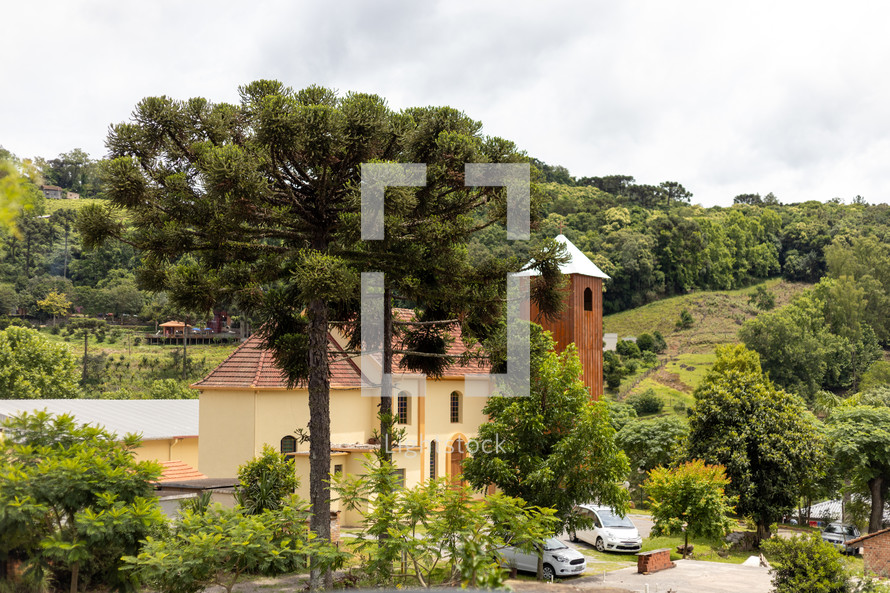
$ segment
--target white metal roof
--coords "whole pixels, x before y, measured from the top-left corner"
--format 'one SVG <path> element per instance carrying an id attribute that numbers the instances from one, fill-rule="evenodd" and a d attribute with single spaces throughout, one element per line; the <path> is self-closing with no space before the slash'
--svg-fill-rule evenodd
<path id="1" fill-rule="evenodd" d="M 564 274 L 576 274 L 605 279 L 611 278 L 603 272 L 579 249 L 563 235 L 561 234 L 554 238 L 558 242 L 565 245 L 567 253 L 570 258 L 568 262 L 560 266 L 560 271 Z M 536 276 L 540 274 L 537 270 L 530 270 L 518 273 L 516 276 Z"/>
<path id="2" fill-rule="evenodd" d="M 72 415 L 79 424 L 99 425 L 120 436 L 129 433 L 141 433 L 144 440 L 160 439 L 198 435 L 199 415 L 199 400 L 114 400 L 92 399 L 29 399 L 27 400 L 0 400 L 0 420 L 25 412 L 32 413 L 43 410 L 56 415 L 67 414 Z"/>

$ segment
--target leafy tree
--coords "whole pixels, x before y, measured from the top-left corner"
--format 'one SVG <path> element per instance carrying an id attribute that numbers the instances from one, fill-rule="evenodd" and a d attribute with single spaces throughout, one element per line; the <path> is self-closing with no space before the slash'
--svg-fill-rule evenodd
<path id="1" fill-rule="evenodd" d="M 672 468 L 657 467 L 651 471 L 645 487 L 652 501 L 652 513 L 654 521 L 653 535 L 667 535 L 685 532 L 683 557 L 687 556 L 690 534 L 694 537 L 721 538 L 730 530 L 731 522 L 729 517 L 734 501 L 725 494 L 725 488 L 730 482 L 722 466 L 707 465 L 702 460 L 693 460 Z"/>
<path id="2" fill-rule="evenodd" d="M 72 304 L 65 294 L 62 294 L 52 291 L 42 300 L 37 301 L 38 307 L 44 312 L 52 316 L 54 325 L 57 317 L 63 317 L 67 315 L 70 310 Z"/>
<path id="3" fill-rule="evenodd" d="M 459 580 L 463 587 L 500 589 L 504 587 L 504 573 L 495 560 L 496 550 L 505 545 L 514 545 L 530 552 L 545 538 L 551 536 L 559 522 L 552 509 L 529 507 L 524 500 L 497 493 L 481 499 L 475 498 L 467 486 L 456 486 L 445 479 L 431 480 L 407 490 L 398 484 L 393 463 L 378 453 L 366 462 L 364 476 L 334 476 L 334 487 L 346 509 L 361 511 L 363 529 L 358 535 L 358 552 L 370 556 L 366 571 L 378 584 L 390 588 L 397 586 L 393 567 L 405 557 L 410 568 L 406 576 L 423 588 L 437 585 L 434 579 L 436 571 L 451 563 L 444 582 L 451 583 Z"/>
<path id="4" fill-rule="evenodd" d="M 614 443 L 614 431 L 609 421 L 607 404 L 591 403 L 589 394 L 580 379 L 581 366 L 574 346 L 560 354 L 550 351 L 532 361 L 532 388 L 529 397 L 492 396 L 484 408 L 489 420 L 479 427 L 474 456 L 464 461 L 464 476 L 475 489 L 483 490 L 493 483 L 508 496 L 519 497 L 536 506 L 554 507 L 560 523 L 555 532 L 582 527 L 572 510 L 575 505 L 593 500 L 614 507 L 620 514 L 627 508 L 628 496 L 621 484 L 629 470 L 627 458 Z M 497 442 L 503 444 L 499 449 L 489 445 Z"/>
<path id="5" fill-rule="evenodd" d="M 664 416 L 651 419 L 635 419 L 625 423 L 617 433 L 615 438 L 618 445 L 628 456 L 632 470 L 640 469 L 647 472 L 659 466 L 667 466 L 674 460 L 680 458 L 688 429 L 684 422 L 675 416 Z"/>
<path id="6" fill-rule="evenodd" d="M 626 403 L 635 409 L 638 415 L 655 414 L 660 412 L 664 406 L 664 401 L 655 393 L 654 389 L 649 388 L 641 392 L 634 393 L 626 398 Z"/>
<path id="7" fill-rule="evenodd" d="M 422 253 L 455 246 L 450 236 L 470 232 L 477 226 L 471 214 L 482 208 L 497 220 L 504 211 L 504 188 L 466 188 L 463 182 L 464 162 L 525 162 L 510 142 L 481 136 L 481 124 L 450 108 L 423 108 L 392 112 L 381 97 L 361 94 L 338 96 L 331 90 L 313 86 L 296 92 L 275 81 L 259 81 L 241 88 L 239 105 L 214 104 L 200 98 L 179 102 L 166 98 L 147 98 L 137 106 L 133 122 L 113 126 L 108 142 L 113 159 L 105 166 L 112 209 L 82 208 L 79 226 L 88 248 L 108 238 L 124 238 L 143 250 L 142 286 L 166 290 L 176 305 L 205 312 L 217 302 L 233 302 L 239 311 L 262 311 L 266 341 L 291 384 L 306 380 L 310 403 L 310 497 L 314 513 L 311 526 L 321 537 L 329 537 L 329 493 L 325 480 L 330 467 L 328 347 L 329 321 L 351 320 L 355 313 L 358 288 L 357 268 L 372 269 L 383 260 L 428 261 L 422 270 L 446 262 Z M 400 238 L 424 249 L 398 252 L 398 258 L 360 242 L 359 189 L 362 164 L 376 161 L 421 162 L 429 164 L 427 187 L 393 192 L 396 203 L 387 205 L 386 236 Z M 114 208 L 128 208 L 137 228 L 127 230 Z"/>
<path id="8" fill-rule="evenodd" d="M 281 574 L 305 566 L 305 559 L 311 556 L 319 565 L 334 568 L 342 564 L 345 554 L 305 529 L 305 523 L 310 515 L 305 504 L 293 499 L 279 510 L 248 515 L 239 508 L 225 509 L 216 504 L 203 511 L 184 510 L 169 537 L 159 538 L 148 537 L 140 553 L 122 558 L 138 578 L 153 588 L 164 593 L 195 593 L 212 584 L 222 587 L 229 593 L 242 575 L 249 573 Z"/>
<path id="9" fill-rule="evenodd" d="M 885 496 L 887 489 L 890 484 L 890 408 L 883 406 L 856 405 L 839 406 L 832 411 L 828 419 L 829 437 L 836 462 L 839 467 L 844 467 L 869 489 L 872 505 L 869 523 L 869 532 L 873 532 L 881 529 Z"/>
<path id="10" fill-rule="evenodd" d="M 73 357 L 64 345 L 52 343 L 44 336 L 35 330 L 22 327 L 11 326 L 0 332 L 0 399 L 44 399 L 77 397 L 76 363 Z"/>
<path id="11" fill-rule="evenodd" d="M 261 456 L 254 459 L 240 466 L 238 472 L 239 484 L 236 497 L 245 514 L 252 515 L 258 514 L 268 510 L 278 510 L 295 491 L 299 483 L 292 463 L 282 454 L 276 451 L 268 445 L 264 445 Z"/>
<path id="12" fill-rule="evenodd" d="M 813 475 L 825 471 L 827 462 L 824 443 L 816 429 L 815 422 L 796 398 L 775 388 L 762 371 L 757 353 L 738 345 L 717 348 L 717 360 L 694 393 L 695 405 L 690 420 L 688 458 L 724 466 L 731 481 L 727 492 L 739 499 L 735 512 L 752 518 L 756 524 L 758 539 L 770 537 L 769 526 L 793 508 L 803 483 Z"/>
<path id="13" fill-rule="evenodd" d="M 77 425 L 70 415 L 55 416 L 39 412 L 10 417 L 4 424 L 4 439 L 0 440 L 0 535 L 0 557 L 23 557 L 28 567 L 39 575 L 48 573 L 57 577 L 69 572 L 71 593 L 75 593 L 81 583 L 125 589 L 132 588 L 132 582 L 119 572 L 122 555 L 136 553 L 145 537 L 153 527 L 165 522 L 151 485 L 160 476 L 160 468 L 154 462 L 135 462 L 132 451 L 141 444 L 138 436 L 128 435 L 121 438 L 98 427 Z"/>
<path id="14" fill-rule="evenodd" d="M 74 333 L 76 337 L 83 337 L 84 341 L 84 350 L 82 360 L 81 378 L 80 381 L 83 386 L 91 380 L 95 380 L 96 376 L 91 378 L 88 371 L 90 359 L 89 352 L 89 338 L 91 334 L 97 338 L 101 335 L 104 340 L 104 334 L 107 323 L 103 320 L 87 318 L 73 320 L 68 326 Z"/>
<path id="15" fill-rule="evenodd" d="M 68 190 L 79 193 L 84 197 L 96 197 L 100 190 L 99 171 L 98 163 L 90 158 L 88 154 L 77 147 L 70 152 L 61 154 L 56 158 L 48 161 L 45 175 L 48 182 Z"/>
<path id="16" fill-rule="evenodd" d="M 777 538 L 763 544 L 763 549 L 770 557 L 775 566 L 772 570 L 774 591 L 778 593 L 798 593 L 802 591 L 817 593 L 846 593 L 851 590 L 851 576 L 838 550 L 831 544 L 822 540 L 817 533 L 786 538 Z"/>

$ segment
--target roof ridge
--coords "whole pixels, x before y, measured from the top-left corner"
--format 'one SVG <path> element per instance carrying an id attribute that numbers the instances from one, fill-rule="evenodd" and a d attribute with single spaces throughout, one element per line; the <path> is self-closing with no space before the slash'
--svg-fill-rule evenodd
<path id="1" fill-rule="evenodd" d="M 265 368 L 266 358 L 269 353 L 269 351 L 265 349 L 260 350 L 260 357 L 257 365 L 255 374 L 250 386 L 255 388 L 258 385 L 264 369 Z"/>

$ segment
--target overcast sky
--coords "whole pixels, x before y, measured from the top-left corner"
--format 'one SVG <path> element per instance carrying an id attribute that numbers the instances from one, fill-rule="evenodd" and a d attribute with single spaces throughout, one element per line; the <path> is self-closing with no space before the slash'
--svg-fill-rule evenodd
<path id="1" fill-rule="evenodd" d="M 797 2 L 639 2 L 327 1 L 62 1 L 21 0 L 4 4 L 0 19 L 0 144 L 20 157 L 53 157 L 77 146 L 100 158 L 109 124 L 126 120 L 136 103 L 145 96 L 205 97 L 213 101 L 236 101 L 238 86 L 260 78 L 275 78 L 296 89 L 311 84 L 381 94 L 394 108 L 448 104 L 483 122 L 485 133 L 512 139 L 529 154 L 548 163 L 566 166 L 575 177 L 632 174 L 639 183 L 682 182 L 698 203 L 728 205 L 737 193 L 774 193 L 784 202 L 839 197 L 849 202 L 857 193 L 872 203 L 890 201 L 890 5 L 874 1 L 857 3 Z"/>

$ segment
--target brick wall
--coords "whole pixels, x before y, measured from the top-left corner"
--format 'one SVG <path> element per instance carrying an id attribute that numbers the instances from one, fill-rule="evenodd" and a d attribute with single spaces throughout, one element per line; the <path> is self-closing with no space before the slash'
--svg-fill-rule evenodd
<path id="1" fill-rule="evenodd" d="M 862 542 L 863 548 L 863 556 L 865 571 L 882 578 L 890 578 L 890 533 L 884 533 L 876 536 Z"/>
<path id="2" fill-rule="evenodd" d="M 638 560 L 638 573 L 643 574 L 647 574 L 658 571 L 675 567 L 675 563 L 671 562 L 670 557 L 670 548 L 665 548 L 637 554 Z"/>

